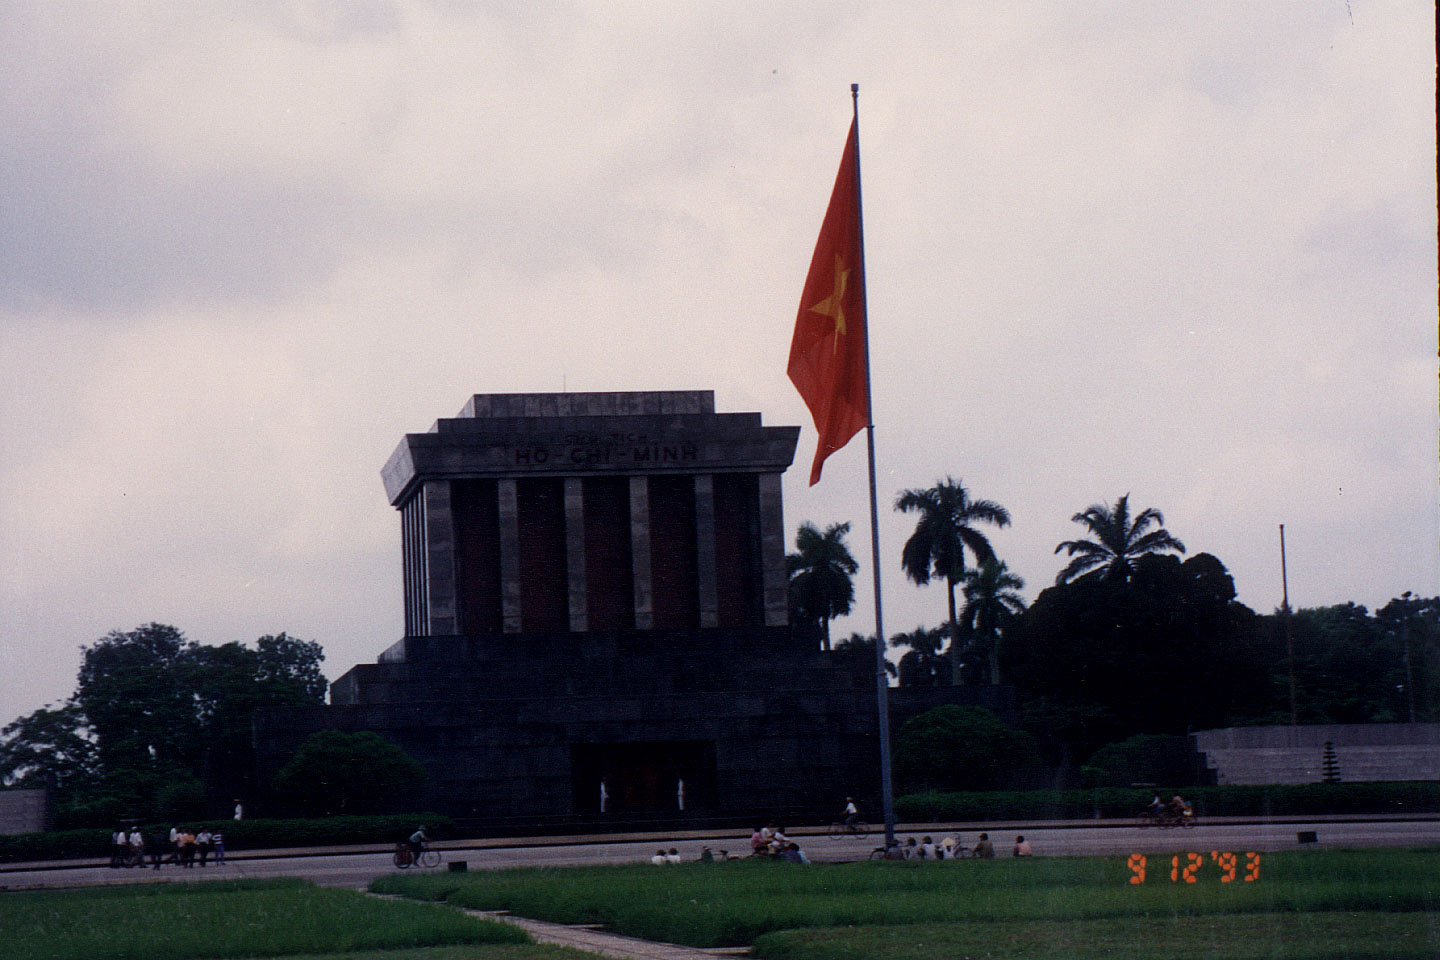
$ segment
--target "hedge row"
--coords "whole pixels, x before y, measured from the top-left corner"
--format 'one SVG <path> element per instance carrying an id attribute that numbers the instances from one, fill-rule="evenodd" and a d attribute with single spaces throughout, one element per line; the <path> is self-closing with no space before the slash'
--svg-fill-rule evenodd
<path id="1" fill-rule="evenodd" d="M 1318 816 L 1338 814 L 1416 813 L 1440 813 L 1440 781 L 1377 783 L 1190 787 L 1181 791 L 1194 806 L 1198 816 Z M 921 793 L 898 797 L 895 804 L 897 818 L 909 822 L 1122 818 L 1138 815 L 1150 802 L 1155 790 L 1127 788 L 1097 788 L 1065 791 Z"/>
<path id="2" fill-rule="evenodd" d="M 451 818 L 431 813 L 413 814 L 333 817 L 314 819 L 275 819 L 186 821 L 185 825 L 197 831 L 203 828 L 222 831 L 227 852 L 248 849 L 276 848 L 364 843 L 392 843 L 407 837 L 421 824 L 425 824 L 431 836 L 443 837 L 455 831 Z M 110 856 L 111 831 L 106 829 L 77 829 L 72 830 L 0 836 L 0 862 L 22 862 Z M 141 825 L 145 837 L 168 836 L 170 824 Z"/>

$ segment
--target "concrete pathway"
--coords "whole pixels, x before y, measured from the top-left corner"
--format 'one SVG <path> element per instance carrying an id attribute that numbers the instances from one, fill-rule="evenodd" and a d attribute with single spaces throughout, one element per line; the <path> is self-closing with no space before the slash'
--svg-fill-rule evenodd
<path id="1" fill-rule="evenodd" d="M 606 932 L 593 925 L 565 925 L 512 916 L 507 912 L 464 910 L 468 914 L 517 926 L 529 933 L 537 942 L 558 945 L 622 960 L 713 960 L 717 957 L 748 956 L 749 947 L 699 948 L 642 940 Z"/>

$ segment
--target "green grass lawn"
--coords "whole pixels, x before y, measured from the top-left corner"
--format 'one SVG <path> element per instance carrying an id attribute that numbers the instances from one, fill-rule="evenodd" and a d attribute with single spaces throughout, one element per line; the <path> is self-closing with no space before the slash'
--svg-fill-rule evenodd
<path id="1" fill-rule="evenodd" d="M 1402 939 L 1376 939 L 1379 917 L 1401 917 L 1421 956 L 1440 956 L 1440 851 L 1309 851 L 1262 855 L 1250 883 L 1243 854 L 1230 881 L 1206 851 L 1191 883 L 1183 883 L 1184 856 L 1172 884 L 1169 853 L 1149 857 L 1144 884 L 1134 884 L 1125 858 L 1037 858 L 1029 860 L 875 863 L 805 866 L 763 862 L 518 870 L 378 879 L 372 889 L 567 923 L 600 923 L 621 934 L 700 946 L 755 945 L 760 955 L 780 957 L 967 956 L 1225 956 L 1302 957 L 1365 956 L 1375 945 L 1404 950 Z M 1323 932 L 1297 937 L 1306 928 Z"/>
<path id="2" fill-rule="evenodd" d="M 19 892 L 0 894 L 0 931 L 4 932 L 3 954 L 9 960 L 186 960 L 197 958 L 286 957 L 315 956 L 379 960 L 535 960 L 583 956 L 530 944 L 528 935 L 514 927 L 475 918 L 436 904 L 379 900 L 353 891 L 318 888 L 300 880 L 151 884 L 46 892 Z"/>
<path id="3" fill-rule="evenodd" d="M 998 960 L 1063 956 L 1069 960 L 1270 960 L 1301 957 L 1311 960 L 1432 960 L 1440 950 L 1435 918 L 1422 913 L 1353 912 L 1325 912 L 1125 918 L 1066 921 L 957 923 L 792 930 L 762 935 L 754 947 L 755 955 L 773 960 L 850 960 L 883 956 L 887 960 L 946 960 L 983 957 Z"/>

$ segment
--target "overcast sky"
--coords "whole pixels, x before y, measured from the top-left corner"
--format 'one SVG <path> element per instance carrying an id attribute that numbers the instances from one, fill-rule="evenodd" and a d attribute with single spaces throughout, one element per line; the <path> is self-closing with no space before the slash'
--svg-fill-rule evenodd
<path id="1" fill-rule="evenodd" d="M 805 486 L 816 435 L 784 372 L 798 300 L 850 119 L 850 82 L 859 84 L 886 632 L 941 622 L 945 590 L 905 582 L 898 555 L 914 519 L 889 509 L 897 492 L 952 475 L 1014 516 L 991 540 L 1034 597 L 1066 562 L 1053 547 L 1083 532 L 1069 518 L 1098 500 L 1159 508 L 1176 537 L 1226 563 L 1244 603 L 1268 613 L 1281 602 L 1278 524 L 1285 523 L 1292 603 L 1380 605 L 1403 590 L 1437 593 L 1436 237 L 1434 5 L 1426 2 L 1166 3 L 86 3 L 7 0 L 0 24 L 0 724 L 73 692 L 81 644 L 154 620 L 202 642 L 248 641 L 279 630 L 322 643 L 332 679 L 402 636 L 399 518 L 385 499 L 378 471 L 403 435 L 455 414 L 473 392 L 714 389 L 718 408 L 805 427 L 785 485 L 787 526 L 853 520 L 853 552 L 870 562 L 863 442 L 829 459 L 820 486 Z M 867 573 L 856 612 L 836 632 L 874 629 Z"/>

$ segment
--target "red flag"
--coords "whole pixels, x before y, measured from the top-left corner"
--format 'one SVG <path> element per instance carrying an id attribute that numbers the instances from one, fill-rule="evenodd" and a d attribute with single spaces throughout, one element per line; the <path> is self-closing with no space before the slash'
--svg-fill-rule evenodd
<path id="1" fill-rule="evenodd" d="M 847 443 L 869 421 L 865 349 L 865 310 L 861 235 L 856 123 L 852 123 L 832 195 L 818 238 L 800 304 L 786 371 L 810 410 L 819 436 L 809 484 L 818 482 L 824 460 Z"/>

